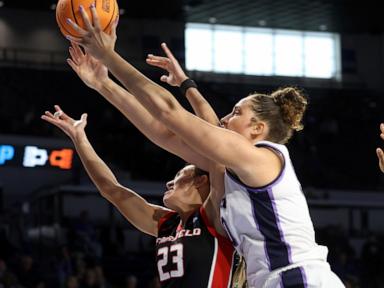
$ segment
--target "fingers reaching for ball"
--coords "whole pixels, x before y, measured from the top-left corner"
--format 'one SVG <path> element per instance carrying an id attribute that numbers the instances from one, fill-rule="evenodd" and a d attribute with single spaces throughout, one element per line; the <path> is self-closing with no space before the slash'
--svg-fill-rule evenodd
<path id="1" fill-rule="evenodd" d="M 107 53 L 114 50 L 116 39 L 116 28 L 118 20 L 119 10 L 116 0 L 105 1 L 75 0 L 59 0 L 56 11 L 56 15 L 57 21 L 62 32 L 68 40 L 85 48 L 86 52 L 93 56 L 97 59 L 102 60 Z"/>
<path id="2" fill-rule="evenodd" d="M 113 25 L 119 14 L 119 8 L 116 0 L 101 1 L 89 0 L 59 0 L 56 6 L 56 19 L 61 31 L 65 36 L 76 37 L 82 37 L 84 33 L 93 29 L 103 31 L 107 33 L 111 33 Z"/>
<path id="3" fill-rule="evenodd" d="M 59 128 L 69 136 L 72 140 L 76 140 L 80 136 L 85 135 L 84 129 L 87 123 L 87 113 L 82 114 L 81 118 L 79 120 L 75 120 L 69 116 L 57 105 L 54 105 L 55 112 L 53 113 L 49 111 L 45 111 L 44 115 L 41 116 L 42 119 L 49 123 L 54 125 Z"/>

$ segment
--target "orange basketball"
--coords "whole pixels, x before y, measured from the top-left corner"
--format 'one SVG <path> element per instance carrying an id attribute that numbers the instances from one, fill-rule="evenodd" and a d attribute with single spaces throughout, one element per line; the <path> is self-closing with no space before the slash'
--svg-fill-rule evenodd
<path id="1" fill-rule="evenodd" d="M 83 20 L 78 6 L 82 5 L 83 6 L 91 21 L 92 21 L 92 16 L 90 8 L 91 4 L 95 3 L 101 26 L 104 32 L 109 33 L 113 22 L 119 15 L 119 10 L 118 5 L 116 0 L 97 0 L 99 1 L 91 0 L 59 0 L 57 4 L 56 11 L 56 19 L 61 31 L 64 35 L 68 35 L 76 37 L 80 36 L 67 22 L 68 18 L 81 27 L 84 28 Z"/>

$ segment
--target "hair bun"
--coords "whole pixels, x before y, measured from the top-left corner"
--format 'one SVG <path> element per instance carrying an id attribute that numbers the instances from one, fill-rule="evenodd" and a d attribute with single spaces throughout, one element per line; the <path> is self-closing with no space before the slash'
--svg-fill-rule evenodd
<path id="1" fill-rule="evenodd" d="M 280 107 L 281 113 L 285 123 L 286 123 L 294 130 L 299 131 L 303 129 L 303 125 L 301 122 L 308 103 L 307 99 L 302 91 L 297 88 L 293 87 L 287 87 L 285 88 L 281 88 L 272 93 L 271 95 L 275 104 Z"/>

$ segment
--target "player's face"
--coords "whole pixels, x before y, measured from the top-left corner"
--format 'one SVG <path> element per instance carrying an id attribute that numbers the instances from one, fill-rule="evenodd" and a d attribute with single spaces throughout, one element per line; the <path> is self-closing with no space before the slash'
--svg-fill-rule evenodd
<path id="1" fill-rule="evenodd" d="M 222 127 L 236 132 L 248 138 L 249 138 L 250 133 L 256 118 L 255 114 L 251 108 L 250 98 L 246 97 L 239 101 L 234 107 L 231 113 L 227 115 L 221 119 Z"/>
<path id="2" fill-rule="evenodd" d="M 165 206 L 171 209 L 174 209 L 183 203 L 187 205 L 191 195 L 197 192 L 194 186 L 194 165 L 188 165 L 182 169 L 178 172 L 173 180 L 167 183 L 167 190 L 164 194 L 163 199 Z"/>

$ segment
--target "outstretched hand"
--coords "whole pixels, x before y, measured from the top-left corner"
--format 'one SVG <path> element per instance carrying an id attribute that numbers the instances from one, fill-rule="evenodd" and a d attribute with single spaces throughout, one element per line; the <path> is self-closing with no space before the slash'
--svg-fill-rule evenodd
<path id="1" fill-rule="evenodd" d="M 79 120 L 75 120 L 67 115 L 58 105 L 54 105 L 56 113 L 52 114 L 50 111 L 45 111 L 45 114 L 41 116 L 42 119 L 54 125 L 59 128 L 65 133 L 74 141 L 80 136 L 85 134 L 84 130 L 87 124 L 87 114 L 82 114 L 81 119 Z"/>
<path id="2" fill-rule="evenodd" d="M 91 12 L 92 16 L 92 23 L 83 6 L 80 4 L 80 12 L 84 22 L 85 30 L 79 26 L 71 19 L 67 18 L 67 22 L 81 37 L 74 37 L 66 34 L 67 39 L 83 47 L 85 51 L 95 57 L 96 59 L 103 60 L 108 53 L 114 51 L 116 40 L 117 39 L 116 30 L 118 22 L 118 17 L 114 20 L 111 29 L 111 34 L 107 34 L 102 30 L 97 11 L 96 12 L 95 1 L 90 7 Z"/>
<path id="3" fill-rule="evenodd" d="M 83 82 L 89 87 L 96 90 L 100 89 L 102 85 L 103 81 L 108 80 L 108 69 L 101 62 L 90 55 L 83 52 L 81 48 L 75 43 L 71 43 L 71 47 L 69 49 L 70 55 L 71 57 L 66 61 L 76 73 Z"/>
<path id="4" fill-rule="evenodd" d="M 377 148 L 376 151 L 378 158 L 379 162 L 379 166 L 380 170 L 384 173 L 384 153 L 382 149 L 381 148 Z M 381 133 L 380 136 L 384 141 L 384 123 L 383 123 L 381 124 L 380 125 L 380 129 Z"/>
<path id="5" fill-rule="evenodd" d="M 161 46 L 165 53 L 166 57 L 157 56 L 150 54 L 147 57 L 146 62 L 150 65 L 161 68 L 167 71 L 168 75 L 161 76 L 160 81 L 167 83 L 172 86 L 180 86 L 182 82 L 188 78 L 181 67 L 179 63 L 165 43 L 162 43 Z"/>

